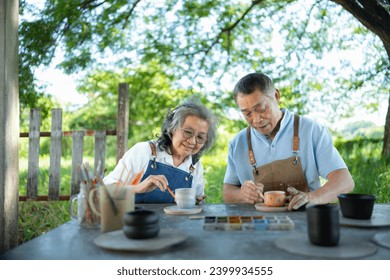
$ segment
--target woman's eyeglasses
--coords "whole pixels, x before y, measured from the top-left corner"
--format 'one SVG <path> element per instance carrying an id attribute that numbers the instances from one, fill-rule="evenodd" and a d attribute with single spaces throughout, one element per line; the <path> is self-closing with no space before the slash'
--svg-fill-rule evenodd
<path id="1" fill-rule="evenodd" d="M 182 129 L 182 133 L 183 137 L 187 139 L 192 138 L 195 136 L 195 139 L 196 143 L 200 144 L 204 144 L 207 140 L 207 135 L 205 134 L 201 134 L 195 135 L 193 129 L 189 128 L 180 128 Z"/>

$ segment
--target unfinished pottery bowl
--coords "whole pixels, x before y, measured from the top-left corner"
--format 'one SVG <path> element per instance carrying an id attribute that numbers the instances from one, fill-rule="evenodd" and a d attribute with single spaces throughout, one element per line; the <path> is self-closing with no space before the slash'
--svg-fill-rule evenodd
<path id="1" fill-rule="evenodd" d="M 376 198 L 374 195 L 366 194 L 339 194 L 338 197 L 342 214 L 345 218 L 358 219 L 370 219 L 372 215 L 374 204 Z"/>
<path id="2" fill-rule="evenodd" d="M 281 207 L 285 206 L 286 200 L 286 193 L 283 191 L 268 191 L 264 193 L 264 206 L 271 207 Z"/>

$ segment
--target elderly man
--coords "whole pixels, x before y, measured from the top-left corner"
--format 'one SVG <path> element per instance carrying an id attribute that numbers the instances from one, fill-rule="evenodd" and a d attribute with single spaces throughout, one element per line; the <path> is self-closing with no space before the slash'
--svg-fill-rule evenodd
<path id="1" fill-rule="evenodd" d="M 263 192 L 270 190 L 283 190 L 292 195 L 289 205 L 289 210 L 299 208 L 307 203 L 324 204 L 336 200 L 338 194 L 352 191 L 354 187 L 354 182 L 348 168 L 333 144 L 331 136 L 327 129 L 313 120 L 295 115 L 286 109 L 279 107 L 280 93 L 268 76 L 258 73 L 251 73 L 239 80 L 234 89 L 234 95 L 235 101 L 249 126 L 237 134 L 229 144 L 227 170 L 224 178 L 223 193 L 224 201 L 230 203 L 258 203 L 263 201 Z M 320 177 L 326 178 L 326 182 L 321 186 Z"/>

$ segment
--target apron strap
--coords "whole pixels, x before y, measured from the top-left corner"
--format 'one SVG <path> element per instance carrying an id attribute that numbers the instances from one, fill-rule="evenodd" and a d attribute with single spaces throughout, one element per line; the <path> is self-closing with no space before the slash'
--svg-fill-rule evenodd
<path id="1" fill-rule="evenodd" d="M 293 163 L 295 164 L 298 162 L 299 144 L 299 117 L 296 113 L 294 116 L 294 133 L 292 149 L 294 154 L 295 154 L 295 159 Z M 248 148 L 248 154 L 250 162 L 256 173 L 258 176 L 258 171 L 256 168 L 256 162 L 251 142 L 251 131 L 249 125 L 246 132 L 247 136 Z"/>
<path id="2" fill-rule="evenodd" d="M 249 125 L 247 128 L 247 134 L 248 150 L 248 154 L 251 166 L 252 166 L 254 170 L 257 174 L 258 176 L 258 172 L 256 168 L 256 163 L 255 159 L 251 142 L 251 133 Z"/>
<path id="3" fill-rule="evenodd" d="M 149 144 L 151 148 L 152 152 L 152 158 L 153 160 L 152 167 L 154 170 L 157 166 L 156 163 L 157 153 L 155 143 L 154 145 L 153 141 L 148 141 Z"/>
<path id="4" fill-rule="evenodd" d="M 294 130 L 293 147 L 293 152 L 297 154 L 299 153 L 299 137 L 298 133 L 299 125 L 299 116 L 295 114 L 294 117 Z"/>
<path id="5" fill-rule="evenodd" d="M 296 113 L 294 116 L 294 129 L 293 146 L 293 152 L 295 155 L 295 160 L 294 158 L 293 163 L 295 166 L 298 162 L 299 144 L 299 117 Z"/>

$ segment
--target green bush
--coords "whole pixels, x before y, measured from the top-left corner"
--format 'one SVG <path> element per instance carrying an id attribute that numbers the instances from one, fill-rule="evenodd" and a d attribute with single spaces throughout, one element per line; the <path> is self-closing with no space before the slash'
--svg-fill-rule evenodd
<path id="1" fill-rule="evenodd" d="M 378 203 L 390 202 L 390 156 L 384 158 L 381 154 L 383 142 L 383 139 L 369 139 L 360 138 L 346 141 L 340 140 L 335 141 L 335 145 L 346 163 L 355 181 L 355 186 L 354 193 L 367 193 L 376 195 Z"/>

